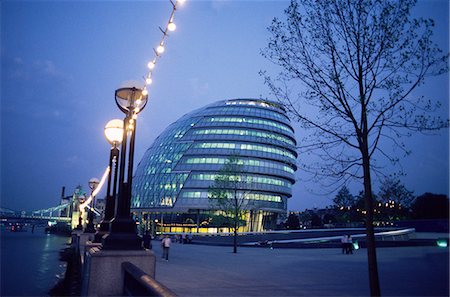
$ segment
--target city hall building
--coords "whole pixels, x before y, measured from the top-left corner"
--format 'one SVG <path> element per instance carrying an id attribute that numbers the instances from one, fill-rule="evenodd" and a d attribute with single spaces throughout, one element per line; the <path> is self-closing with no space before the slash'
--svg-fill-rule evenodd
<path id="1" fill-rule="evenodd" d="M 217 102 L 187 114 L 171 125 L 160 135 L 148 149 L 137 167 L 133 181 L 131 210 L 143 229 L 162 232 L 229 232 L 228 226 L 220 218 L 221 213 L 208 198 L 209 188 L 224 165 L 231 156 L 237 157 L 237 161 L 241 168 L 240 177 L 246 181 L 242 194 L 246 201 L 246 214 L 240 219 L 245 223 L 239 228 L 239 232 L 255 232 L 274 229 L 280 217 L 286 215 L 288 198 L 292 196 L 292 188 L 296 166 L 296 143 L 293 129 L 283 107 L 274 102 L 257 99 L 231 99 Z"/>

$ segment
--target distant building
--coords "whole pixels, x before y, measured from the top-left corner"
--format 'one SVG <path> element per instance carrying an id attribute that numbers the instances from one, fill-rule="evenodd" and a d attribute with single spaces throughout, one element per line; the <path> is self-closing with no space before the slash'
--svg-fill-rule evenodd
<path id="1" fill-rule="evenodd" d="M 208 197 L 208 187 L 212 185 L 217 174 L 230 156 L 237 156 L 243 170 L 241 177 L 247 180 L 246 188 L 242 190 L 248 200 L 249 210 L 247 215 L 244 219 L 247 224 L 238 231 L 259 231 L 273 229 L 287 214 L 287 199 L 292 196 L 292 188 L 296 166 L 296 143 L 292 126 L 284 108 L 278 104 L 270 101 L 255 99 L 234 99 L 220 101 L 187 114 L 171 125 L 159 136 L 146 152 L 137 167 L 133 182 L 131 210 L 138 219 L 144 229 L 157 229 L 163 232 L 177 232 L 188 231 L 210 232 L 229 231 L 213 219 L 221 212 L 212 207 Z"/>

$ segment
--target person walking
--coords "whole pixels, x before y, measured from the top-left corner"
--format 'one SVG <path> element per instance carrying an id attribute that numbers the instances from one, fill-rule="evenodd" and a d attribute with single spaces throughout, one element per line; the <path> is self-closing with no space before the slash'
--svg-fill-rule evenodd
<path id="1" fill-rule="evenodd" d="M 341 238 L 341 244 L 342 250 L 342 254 L 347 253 L 347 246 L 348 240 L 348 236 L 344 234 Z"/>
<path id="2" fill-rule="evenodd" d="M 170 245 L 171 245 L 171 240 L 168 234 L 162 239 L 161 243 L 162 249 L 163 247 L 163 252 L 162 259 L 166 258 L 166 261 L 168 261 Z"/>

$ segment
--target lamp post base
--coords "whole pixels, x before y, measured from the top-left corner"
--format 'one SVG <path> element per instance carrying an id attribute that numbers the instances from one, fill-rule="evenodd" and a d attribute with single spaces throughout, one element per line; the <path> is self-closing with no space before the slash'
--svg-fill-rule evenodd
<path id="1" fill-rule="evenodd" d="M 142 250 L 142 238 L 136 234 L 136 225 L 134 221 L 129 218 L 120 218 L 118 219 L 114 218 L 111 222 L 110 227 L 110 233 L 102 238 L 102 243 L 103 249 L 108 250 Z"/>
<path id="2" fill-rule="evenodd" d="M 142 240 L 137 234 L 129 233 L 109 233 L 111 234 L 104 235 L 102 239 L 102 249 L 105 250 L 143 250 L 142 244 Z"/>
<path id="3" fill-rule="evenodd" d="M 109 229 L 110 223 L 109 221 L 103 220 L 100 224 L 100 226 L 98 230 L 95 235 L 94 242 L 97 243 L 101 243 L 102 241 L 102 237 L 107 234 L 109 233 Z"/>
<path id="4" fill-rule="evenodd" d="M 96 232 L 95 228 L 93 224 L 89 223 L 90 224 L 86 225 L 86 227 L 84 231 L 84 233 L 96 233 Z"/>

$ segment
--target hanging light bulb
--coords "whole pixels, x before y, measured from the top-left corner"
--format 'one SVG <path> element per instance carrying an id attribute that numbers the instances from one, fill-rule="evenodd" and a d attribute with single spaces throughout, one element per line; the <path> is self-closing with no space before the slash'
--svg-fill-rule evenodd
<path id="1" fill-rule="evenodd" d="M 156 50 L 156 51 L 158 54 L 162 54 L 165 50 L 164 46 L 163 45 L 159 45 Z"/>
<path id="2" fill-rule="evenodd" d="M 145 90 L 142 90 L 142 95 L 144 96 L 148 95 L 148 93 L 147 89 L 143 89 Z"/>
<path id="3" fill-rule="evenodd" d="M 170 21 L 167 28 L 169 31 L 173 31 L 171 32 L 175 31 L 176 27 L 176 24 L 171 21 L 171 23 Z"/>
<path id="4" fill-rule="evenodd" d="M 145 81 L 147 85 L 153 84 L 152 83 L 152 79 L 149 77 L 147 77 Z"/>
<path id="5" fill-rule="evenodd" d="M 150 61 L 147 66 L 148 66 L 149 69 L 154 69 L 155 67 L 155 61 Z"/>
<path id="6" fill-rule="evenodd" d="M 177 0 L 177 2 L 175 3 L 182 5 L 187 1 L 183 0 Z"/>

